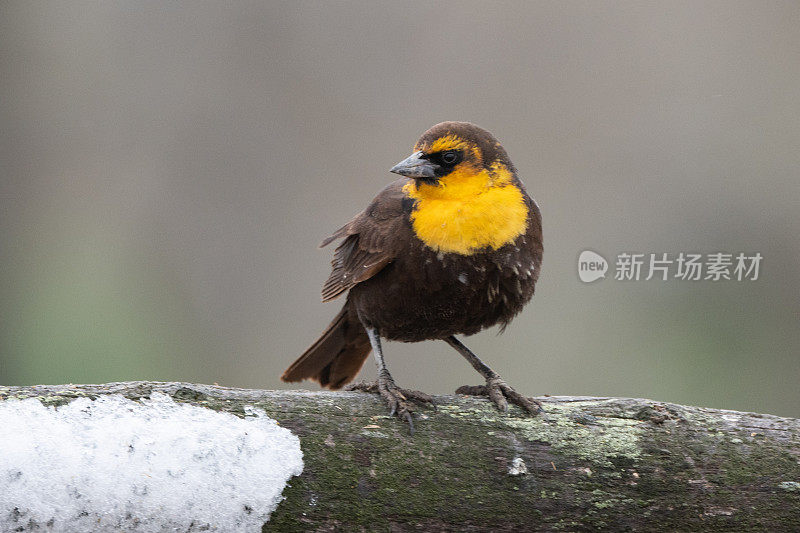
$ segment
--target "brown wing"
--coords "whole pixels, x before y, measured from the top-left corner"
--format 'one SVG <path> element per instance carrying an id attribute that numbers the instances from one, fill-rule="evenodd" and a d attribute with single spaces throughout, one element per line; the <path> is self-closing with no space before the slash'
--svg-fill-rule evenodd
<path id="1" fill-rule="evenodd" d="M 397 245 L 398 241 L 395 237 L 408 225 L 408 214 L 411 208 L 411 201 L 403 194 L 402 187 L 409 181 L 405 177 L 392 183 L 379 193 L 370 205 L 360 214 L 321 243 L 321 248 L 340 237 L 345 240 L 336 248 L 332 262 L 332 271 L 322 290 L 322 301 L 332 300 L 358 283 L 368 279 L 375 275 L 394 259 L 400 251 Z"/>

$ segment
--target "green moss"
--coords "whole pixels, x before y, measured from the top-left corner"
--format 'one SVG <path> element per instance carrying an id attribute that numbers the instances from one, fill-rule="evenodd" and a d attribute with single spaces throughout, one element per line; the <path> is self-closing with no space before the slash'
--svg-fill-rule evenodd
<path id="1" fill-rule="evenodd" d="M 69 403 L 75 399 L 83 397 L 95 398 L 96 396 L 85 393 L 77 389 L 76 391 L 62 394 L 51 394 L 39 396 L 35 396 L 42 404 L 48 407 L 58 407 Z M 22 394 L 12 394 L 7 396 L 5 399 L 12 400 L 20 400 L 30 398 L 30 395 Z"/>
<path id="2" fill-rule="evenodd" d="M 428 425 L 418 423 L 415 435 L 410 438 L 406 428 L 395 419 L 372 417 L 358 419 L 349 429 L 333 435 L 334 446 L 326 446 L 327 433 L 304 430 L 307 436 L 302 441 L 308 474 L 304 473 L 287 494 L 287 499 L 278 509 L 268 525 L 269 530 L 302 529 L 302 521 L 297 517 L 313 515 L 315 523 L 322 519 L 327 523 L 344 522 L 373 531 L 389 530 L 393 523 L 431 524 L 437 521 L 466 524 L 473 521 L 505 527 L 514 516 L 538 517 L 542 513 L 531 504 L 539 495 L 529 490 L 533 479 L 514 478 L 505 474 L 507 466 L 496 459 L 497 450 L 463 445 L 486 438 L 485 428 L 475 424 L 442 424 Z M 297 502 L 297 488 L 301 483 L 303 492 L 325 494 L 324 500 L 311 507 L 305 497 Z M 511 511 L 510 506 L 527 507 L 527 512 Z M 363 429 L 365 425 L 377 425 L 381 428 Z"/>
<path id="3" fill-rule="evenodd" d="M 571 458 L 589 462 L 596 466 L 613 469 L 619 459 L 626 459 L 632 463 L 640 457 L 641 451 L 639 444 L 642 422 L 636 420 L 604 418 L 597 419 L 595 424 L 590 426 L 576 422 L 574 417 L 570 416 L 572 409 L 548 407 L 547 420 L 543 417 L 520 419 L 507 419 L 503 423 L 528 440 L 548 443 L 556 453 Z"/>

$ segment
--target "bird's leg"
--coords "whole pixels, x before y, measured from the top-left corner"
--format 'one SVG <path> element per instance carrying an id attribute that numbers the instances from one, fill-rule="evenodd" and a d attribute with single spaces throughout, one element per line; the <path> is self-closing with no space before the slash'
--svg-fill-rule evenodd
<path id="1" fill-rule="evenodd" d="M 377 366 L 378 376 L 376 383 L 360 383 L 349 386 L 345 390 L 356 390 L 379 393 L 390 408 L 390 416 L 397 416 L 408 423 L 412 434 L 414 429 L 412 417 L 412 411 L 409 402 L 413 401 L 422 404 L 434 405 L 431 395 L 418 391 L 399 388 L 395 383 L 385 364 L 379 335 L 376 329 L 365 326 L 373 351 Z"/>
<path id="2" fill-rule="evenodd" d="M 486 386 L 463 386 L 457 389 L 455 393 L 462 394 L 488 396 L 501 412 L 508 412 L 508 401 L 517 405 L 533 416 L 542 410 L 540 403 L 533 399 L 521 395 L 511 387 L 494 371 L 484 363 L 462 343 L 454 336 L 450 336 L 444 339 L 447 343 L 458 351 L 486 380 Z"/>

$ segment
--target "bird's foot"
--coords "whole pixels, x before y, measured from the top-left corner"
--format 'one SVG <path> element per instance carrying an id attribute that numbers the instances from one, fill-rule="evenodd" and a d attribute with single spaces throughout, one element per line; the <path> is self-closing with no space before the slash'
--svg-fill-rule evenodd
<path id="1" fill-rule="evenodd" d="M 412 434 L 414 430 L 411 402 L 424 406 L 436 409 L 433 399 L 430 395 L 420 391 L 399 388 L 394 382 L 392 378 L 380 378 L 375 382 L 361 382 L 347 386 L 344 390 L 353 391 L 359 391 L 379 394 L 387 404 L 390 410 L 390 416 L 395 416 L 406 421 Z"/>
<path id="2" fill-rule="evenodd" d="M 530 415 L 534 416 L 542 410 L 540 403 L 532 398 L 526 397 L 518 393 L 501 378 L 498 376 L 486 379 L 486 385 L 470 386 L 466 385 L 458 388 L 455 392 L 461 394 L 479 396 L 488 396 L 498 409 L 504 413 L 508 411 L 508 401 L 517 405 Z"/>

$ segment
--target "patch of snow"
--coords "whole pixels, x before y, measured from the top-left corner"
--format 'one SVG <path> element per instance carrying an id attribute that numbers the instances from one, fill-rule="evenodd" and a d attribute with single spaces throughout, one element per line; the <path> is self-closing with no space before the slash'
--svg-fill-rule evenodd
<path id="1" fill-rule="evenodd" d="M 512 464 L 508 469 L 508 475 L 514 476 L 527 475 L 528 471 L 527 466 L 524 461 L 521 457 L 517 457 L 512 460 Z"/>
<path id="2" fill-rule="evenodd" d="M 290 477 L 301 474 L 303 465 L 299 439 L 260 410 L 249 408 L 245 418 L 173 401 L 169 396 L 157 392 L 138 403 L 117 395 L 101 397 L 94 401 L 82 398 L 57 408 L 45 407 L 36 399 L 0 401 L 0 531 L 46 530 L 55 532 L 130 531 L 143 532 L 178 531 L 259 531 L 279 502 Z"/>

